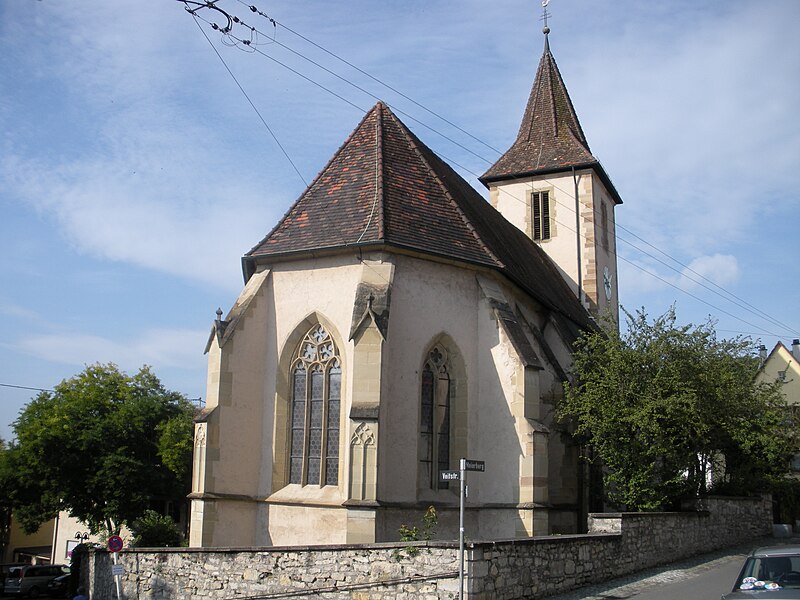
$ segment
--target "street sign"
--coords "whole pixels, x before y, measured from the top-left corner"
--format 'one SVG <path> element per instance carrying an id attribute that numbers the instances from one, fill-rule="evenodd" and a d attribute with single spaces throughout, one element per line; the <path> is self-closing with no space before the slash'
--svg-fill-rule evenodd
<path id="1" fill-rule="evenodd" d="M 444 470 L 439 472 L 440 476 L 440 481 L 446 482 L 451 481 L 458 481 L 460 477 L 459 471 L 453 470 Z"/>
<path id="2" fill-rule="evenodd" d="M 469 471 L 473 471 L 484 472 L 485 470 L 485 462 L 481 461 L 465 459 L 465 470 Z"/>
<path id="3" fill-rule="evenodd" d="M 112 576 L 123 576 L 125 573 L 125 566 L 122 564 L 112 564 Z"/>
<path id="4" fill-rule="evenodd" d="M 123 541 L 121 537 L 116 535 L 113 535 L 108 538 L 108 550 L 115 553 L 121 551 L 123 547 Z"/>

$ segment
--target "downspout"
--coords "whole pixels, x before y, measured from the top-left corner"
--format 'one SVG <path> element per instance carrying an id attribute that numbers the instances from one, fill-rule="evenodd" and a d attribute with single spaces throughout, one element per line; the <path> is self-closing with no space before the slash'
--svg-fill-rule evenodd
<path id="1" fill-rule="evenodd" d="M 60 511 L 55 517 L 53 537 L 52 543 L 50 560 L 50 564 L 57 564 L 56 557 L 59 525 Z"/>
<path id="2" fill-rule="evenodd" d="M 577 263 L 577 294 L 579 302 L 583 305 L 583 290 L 582 275 L 581 252 L 581 239 L 580 216 L 580 208 L 578 188 L 578 180 L 574 165 L 572 169 L 574 188 L 576 219 L 576 229 Z"/>

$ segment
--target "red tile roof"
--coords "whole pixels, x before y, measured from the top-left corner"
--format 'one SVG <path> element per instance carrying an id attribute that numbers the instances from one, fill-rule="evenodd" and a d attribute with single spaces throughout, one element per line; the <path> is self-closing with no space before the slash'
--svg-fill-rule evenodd
<path id="1" fill-rule="evenodd" d="M 244 257 L 245 272 L 252 273 L 255 262 L 274 262 L 275 258 L 317 251 L 380 245 L 400 248 L 494 269 L 502 273 L 537 300 L 581 327 L 592 326 L 588 315 L 543 251 L 522 232 L 507 221 L 470 185 L 411 132 L 384 104 L 379 102 L 364 118 L 322 171 L 269 234 Z"/>

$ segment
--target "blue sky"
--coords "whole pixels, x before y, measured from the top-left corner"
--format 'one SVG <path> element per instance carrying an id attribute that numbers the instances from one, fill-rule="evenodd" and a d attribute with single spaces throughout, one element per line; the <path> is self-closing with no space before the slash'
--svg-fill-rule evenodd
<path id="1" fill-rule="evenodd" d="M 477 187 L 477 178 L 515 137 L 543 46 L 540 1 L 412 0 L 403 3 L 252 0 L 277 26 L 238 0 L 220 0 L 219 5 L 262 33 L 249 53 L 233 46 L 201 19 L 196 22 L 178 1 L 86 0 L 3 0 L 0 4 L 0 283 L 0 438 L 11 439 L 10 424 L 35 392 L 6 386 L 49 388 L 94 362 L 115 362 L 130 373 L 149 363 L 168 387 L 194 397 L 205 396 L 205 344 L 216 307 L 228 310 L 242 287 L 240 258 L 272 228 L 378 98 L 385 100 L 415 133 Z M 793 0 L 652 3 L 632 0 L 550 0 L 550 44 L 590 144 L 625 200 L 617 210 L 620 296 L 624 306 L 658 315 L 675 302 L 680 323 L 698 323 L 712 316 L 722 337 L 746 332 L 769 346 L 800 336 L 800 265 L 797 251 L 800 204 L 800 38 L 796 34 L 800 4 Z M 468 132 L 470 136 L 293 34 L 292 30 L 345 59 Z M 213 49 L 217 50 L 261 115 L 257 115 Z M 262 122 L 262 117 L 302 175 L 301 179 Z M 690 279 L 686 266 L 707 278 L 702 287 Z M 306 62 L 302 55 L 320 63 L 343 79 Z M 198 18 L 225 24 L 205 9 Z M 250 32 L 239 26 L 232 32 L 243 40 Z"/>

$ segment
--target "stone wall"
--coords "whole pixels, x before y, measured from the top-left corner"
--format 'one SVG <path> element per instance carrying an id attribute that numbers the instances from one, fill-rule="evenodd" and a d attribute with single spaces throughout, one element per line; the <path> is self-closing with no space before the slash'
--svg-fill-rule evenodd
<path id="1" fill-rule="evenodd" d="M 476 600 L 500 600 L 552 595 L 590 584 L 597 583 L 694 555 L 748 542 L 770 535 L 772 530 L 771 498 L 708 498 L 696 503 L 692 511 L 668 513 L 626 513 L 590 514 L 588 535 L 557 536 L 471 544 L 468 556 L 469 573 L 467 597 Z"/>
<path id="2" fill-rule="evenodd" d="M 455 542 L 419 542 L 411 543 L 330 546 L 221 549 L 147 549 L 122 551 L 117 558 L 127 572 L 120 578 L 124 599 L 163 600 L 311 597 L 364 600 L 456 599 L 458 594 L 458 548 Z M 756 540 L 771 533 L 771 502 L 769 498 L 708 498 L 697 504 L 692 511 L 673 513 L 618 513 L 590 515 L 588 534 L 467 543 L 466 558 L 466 597 L 475 600 L 500 600 L 547 596 L 712 550 Z M 93 599 L 115 598 L 110 555 L 102 551 L 93 552 L 81 575 L 89 585 Z"/>
<path id="3" fill-rule="evenodd" d="M 323 592 L 326 599 L 363 599 L 384 598 L 390 600 L 457 598 L 458 586 L 457 548 L 451 543 L 439 544 L 427 543 L 332 546 L 223 549 L 175 549 L 122 551 L 117 559 L 127 572 L 120 579 L 124 599 L 172 600 L 252 598 L 316 597 Z M 115 597 L 111 558 L 107 552 L 94 552 L 84 576 L 91 581 L 91 599 L 110 599 Z"/>

